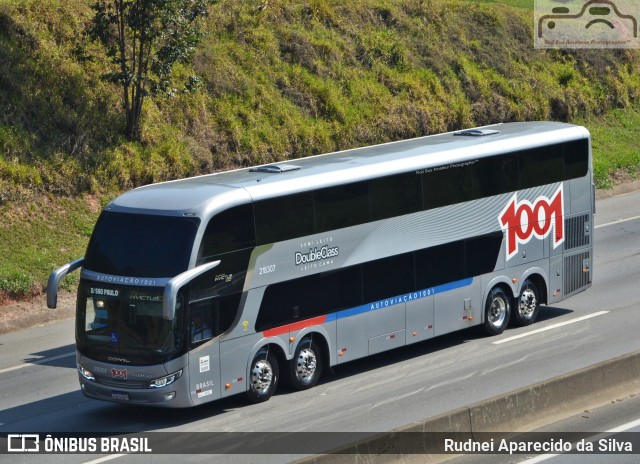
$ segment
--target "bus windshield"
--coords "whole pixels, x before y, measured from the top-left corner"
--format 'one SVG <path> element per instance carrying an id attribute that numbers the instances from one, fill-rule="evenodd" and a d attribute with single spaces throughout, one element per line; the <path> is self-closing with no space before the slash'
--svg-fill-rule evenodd
<path id="1" fill-rule="evenodd" d="M 187 270 L 195 237 L 200 219 L 192 218 L 139 214 L 119 213 L 104 211 L 97 223 L 86 252 L 84 267 L 89 270 L 101 273 L 120 276 L 153 278 L 160 277 L 173 277 Z"/>
<path id="2" fill-rule="evenodd" d="M 79 352 L 98 360 L 116 362 L 124 358 L 125 362 L 140 365 L 146 365 L 162 363 L 180 354 L 184 343 L 182 302 L 180 297 L 176 308 L 176 316 L 173 321 L 164 320 L 162 311 L 163 293 L 162 288 L 146 288 L 108 285 L 82 279 L 79 290 L 77 317 L 77 339 Z"/>

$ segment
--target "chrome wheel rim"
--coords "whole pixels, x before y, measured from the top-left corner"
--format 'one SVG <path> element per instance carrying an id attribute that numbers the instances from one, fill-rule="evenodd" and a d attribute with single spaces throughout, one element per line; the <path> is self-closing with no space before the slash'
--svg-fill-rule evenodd
<path id="1" fill-rule="evenodd" d="M 315 353 L 310 349 L 302 349 L 299 354 L 296 363 L 296 376 L 300 382 L 305 383 L 309 383 L 312 379 L 316 371 L 317 365 L 317 359 Z"/>
<path id="2" fill-rule="evenodd" d="M 492 326 L 496 328 L 500 328 L 503 324 L 505 320 L 507 311 L 507 306 L 505 300 L 499 297 L 497 297 L 492 300 L 489 310 L 488 319 Z"/>
<path id="3" fill-rule="evenodd" d="M 265 359 L 261 359 L 255 363 L 251 372 L 251 388 L 256 392 L 260 394 L 266 394 L 271 386 L 273 379 L 273 372 L 271 364 Z"/>
<path id="4" fill-rule="evenodd" d="M 527 319 L 532 317 L 538 304 L 535 292 L 531 288 L 527 288 L 522 291 L 519 302 L 519 312 L 522 317 Z"/>

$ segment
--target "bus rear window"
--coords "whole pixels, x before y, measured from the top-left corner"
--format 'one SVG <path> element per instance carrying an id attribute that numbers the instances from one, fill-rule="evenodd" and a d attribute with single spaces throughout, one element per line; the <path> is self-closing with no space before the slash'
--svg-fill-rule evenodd
<path id="1" fill-rule="evenodd" d="M 98 220 L 87 249 L 84 267 L 93 271 L 107 274 L 134 277 L 172 277 L 187 270 L 199 222 L 198 218 L 190 218 L 109 212 L 105 211 Z"/>

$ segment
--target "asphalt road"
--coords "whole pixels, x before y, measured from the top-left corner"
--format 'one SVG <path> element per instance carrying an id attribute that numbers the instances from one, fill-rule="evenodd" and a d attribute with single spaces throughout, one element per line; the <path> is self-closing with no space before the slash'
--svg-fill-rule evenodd
<path id="1" fill-rule="evenodd" d="M 557 305 L 543 308 L 539 322 L 530 327 L 510 329 L 498 337 L 485 337 L 480 330 L 472 329 L 340 366 L 313 389 L 301 392 L 282 392 L 263 404 L 249 405 L 240 397 L 219 401 L 190 410 L 166 410 L 124 406 L 85 399 L 79 391 L 74 356 L 73 321 L 68 320 L 0 336 L 0 432 L 99 432 L 202 431 L 271 432 L 322 431 L 326 432 L 385 431 L 624 354 L 640 349 L 640 322 L 638 277 L 640 266 L 640 192 L 600 200 L 597 204 L 595 245 L 594 282 L 592 288 Z M 122 462 L 150 462 L 150 456 L 106 457 Z M 64 456 L 64 462 L 90 462 L 100 456 Z M 3 462 L 25 462 L 25 456 L 0 456 Z M 40 456 L 38 462 L 61 462 L 61 456 Z M 195 462 L 208 460 L 204 455 L 194 455 L 180 460 Z M 215 462 L 237 462 L 238 456 L 220 456 Z M 259 459 L 263 462 L 283 462 L 285 455 Z M 176 459 L 156 456 L 154 460 L 163 462 Z"/>

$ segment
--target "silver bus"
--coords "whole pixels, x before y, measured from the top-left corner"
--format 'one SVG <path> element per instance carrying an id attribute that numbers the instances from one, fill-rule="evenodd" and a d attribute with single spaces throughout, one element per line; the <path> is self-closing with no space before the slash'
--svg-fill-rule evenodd
<path id="1" fill-rule="evenodd" d="M 93 231 L 85 257 L 55 270 L 48 281 L 48 306 L 56 307 L 58 282 L 68 273 L 81 267 L 77 301 L 76 346 L 80 386 L 86 397 L 116 402 L 171 407 L 187 407 L 245 392 L 253 402 L 266 401 L 283 382 L 298 390 L 313 387 L 328 367 L 478 325 L 492 335 L 501 334 L 509 324 L 528 325 L 537 319 L 541 304 L 554 304 L 591 286 L 594 198 L 590 136 L 584 127 L 550 121 L 501 124 L 384 144 L 141 187 L 117 197 L 104 208 Z"/>

